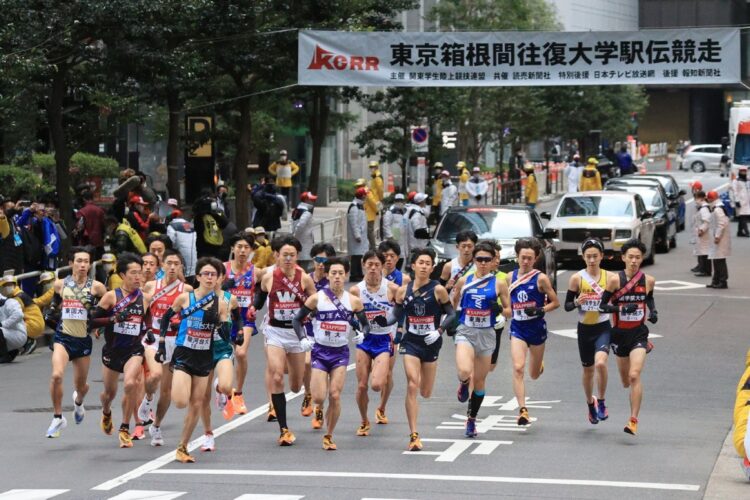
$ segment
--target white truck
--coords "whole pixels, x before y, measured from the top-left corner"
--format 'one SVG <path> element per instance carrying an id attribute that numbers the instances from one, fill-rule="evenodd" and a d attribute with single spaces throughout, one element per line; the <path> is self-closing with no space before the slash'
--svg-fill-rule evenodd
<path id="1" fill-rule="evenodd" d="M 728 153 L 731 172 L 735 174 L 741 165 L 750 168 L 750 100 L 743 100 L 736 103 L 730 108 L 729 125 L 729 136 L 730 144 Z"/>

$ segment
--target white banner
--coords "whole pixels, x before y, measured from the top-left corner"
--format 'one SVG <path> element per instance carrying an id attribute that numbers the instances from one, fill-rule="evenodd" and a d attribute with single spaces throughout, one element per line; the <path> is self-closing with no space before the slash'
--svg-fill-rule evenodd
<path id="1" fill-rule="evenodd" d="M 299 31 L 298 84 L 305 85 L 346 86 L 530 86 L 640 84 L 686 85 L 736 83 L 740 81 L 740 37 L 738 29 L 685 29 L 626 32 L 352 32 Z"/>

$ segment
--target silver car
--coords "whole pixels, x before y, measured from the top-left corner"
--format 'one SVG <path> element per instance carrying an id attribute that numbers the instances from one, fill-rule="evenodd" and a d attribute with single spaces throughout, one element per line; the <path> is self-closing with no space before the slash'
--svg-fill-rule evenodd
<path id="1" fill-rule="evenodd" d="M 694 172 L 703 172 L 709 169 L 715 170 L 720 168 L 720 164 L 722 155 L 720 144 L 704 144 L 700 145 L 690 145 L 682 154 L 679 165 L 679 170 L 691 170 Z"/>
<path id="2" fill-rule="evenodd" d="M 653 212 L 649 211 L 640 195 L 636 193 L 620 191 L 589 191 L 567 194 L 561 199 L 554 213 L 543 212 L 540 217 L 550 219 L 544 233 L 553 233 L 553 242 L 557 252 L 557 262 L 581 260 L 580 247 L 583 241 L 592 237 L 600 239 L 604 245 L 606 258 L 619 260 L 621 246 L 629 239 L 636 238 L 645 244 L 647 251 L 644 262 L 651 265 L 654 261 L 655 251 L 655 224 Z"/>

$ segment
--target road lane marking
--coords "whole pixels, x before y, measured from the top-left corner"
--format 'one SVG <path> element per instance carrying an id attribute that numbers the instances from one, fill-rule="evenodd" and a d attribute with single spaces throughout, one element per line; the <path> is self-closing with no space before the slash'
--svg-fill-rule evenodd
<path id="1" fill-rule="evenodd" d="M 513 441 L 483 440 L 449 439 L 436 439 L 422 438 L 421 442 L 452 443 L 443 451 L 421 451 L 417 453 L 409 451 L 402 451 L 403 455 L 419 456 L 423 455 L 430 456 L 438 456 L 434 461 L 443 462 L 453 462 L 464 452 L 470 448 L 475 444 L 479 445 L 470 454 L 489 455 L 500 445 L 511 445 Z"/>
<path id="2" fill-rule="evenodd" d="M 299 500 L 305 497 L 302 495 L 295 495 L 273 494 L 244 494 L 240 496 L 235 498 L 235 500 Z"/>
<path id="3" fill-rule="evenodd" d="M 654 286 L 654 290 L 665 291 L 690 290 L 689 289 L 705 288 L 705 283 L 701 283 L 689 282 L 677 280 L 657 280 Z"/>
<path id="4" fill-rule="evenodd" d="M 161 456 L 146 463 L 122 475 L 93 487 L 92 490 L 103 491 L 108 491 L 124 484 L 131 480 L 138 478 L 157 469 L 166 465 L 175 460 L 175 451 L 171 451 Z M 213 431 L 214 436 L 218 437 L 235 429 L 267 413 L 269 404 L 265 404 L 221 426 Z M 203 437 L 202 435 L 188 443 L 188 451 L 193 451 L 199 447 L 203 442 Z M 286 400 L 290 401 L 304 394 L 304 390 L 297 393 L 289 392 L 286 393 Z M 347 371 L 353 370 L 357 364 L 352 363 L 347 366 Z"/>
<path id="5" fill-rule="evenodd" d="M 399 479 L 411 481 L 418 480 L 432 481 L 502 483 L 535 484 L 566 486 L 590 486 L 681 491 L 699 491 L 701 485 L 689 484 L 619 481 L 592 480 L 582 479 L 566 479 L 519 477 L 485 476 L 436 474 L 416 474 L 394 473 L 299 470 L 258 470 L 224 469 L 203 469 L 181 468 L 179 469 L 161 469 L 148 472 L 152 474 L 175 475 L 190 475 L 269 476 L 297 478 L 302 477 L 356 479 Z M 412 452 L 416 454 L 421 452 Z"/>
<path id="6" fill-rule="evenodd" d="M 164 491 L 150 490 L 128 490 L 118 495 L 110 498 L 109 500 L 173 500 L 187 494 L 187 492 Z"/>
<path id="7" fill-rule="evenodd" d="M 576 339 L 577 337 L 577 329 L 563 329 L 561 330 L 550 330 L 550 333 L 565 337 Z M 649 333 L 649 338 L 661 338 L 664 336 L 657 334 Z M 659 294 L 662 295 L 664 294 Z"/>
<path id="8" fill-rule="evenodd" d="M 0 494 L 0 499 L 5 500 L 46 500 L 70 491 L 69 489 L 12 489 Z"/>

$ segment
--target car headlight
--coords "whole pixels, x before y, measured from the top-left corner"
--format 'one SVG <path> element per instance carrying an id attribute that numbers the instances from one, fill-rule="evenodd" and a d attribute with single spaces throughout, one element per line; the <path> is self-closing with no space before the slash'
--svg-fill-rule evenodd
<path id="1" fill-rule="evenodd" d="M 614 234 L 615 239 L 627 239 L 631 238 L 632 234 L 632 230 L 622 229 L 617 229 Z"/>

